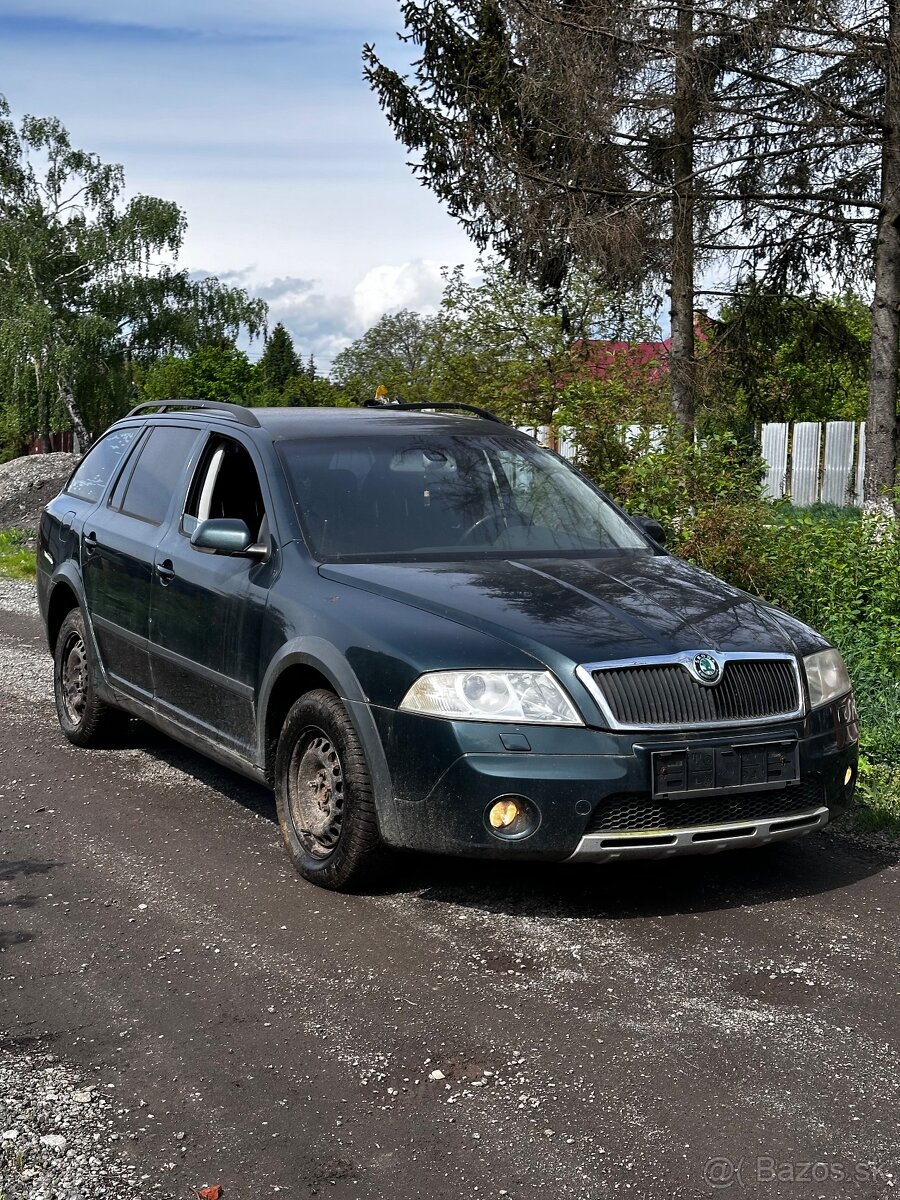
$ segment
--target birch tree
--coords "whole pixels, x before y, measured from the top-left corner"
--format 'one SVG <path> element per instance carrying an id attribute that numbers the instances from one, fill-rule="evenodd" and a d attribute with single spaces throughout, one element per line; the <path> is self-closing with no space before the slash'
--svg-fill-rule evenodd
<path id="1" fill-rule="evenodd" d="M 31 395 L 36 401 L 39 434 L 46 440 L 52 405 L 60 405 L 83 447 L 90 437 L 84 416 L 84 397 L 95 387 L 97 378 L 165 353 L 188 351 L 212 341 L 233 340 L 244 328 L 252 337 L 263 330 L 266 305 L 212 279 L 195 280 L 174 265 L 186 230 L 184 214 L 173 202 L 143 195 L 123 201 L 124 175 L 121 166 L 103 163 L 93 154 L 73 147 L 67 131 L 57 119 L 26 116 L 17 127 L 5 100 L 0 96 L 0 370 L 5 381 L 7 404 Z"/>

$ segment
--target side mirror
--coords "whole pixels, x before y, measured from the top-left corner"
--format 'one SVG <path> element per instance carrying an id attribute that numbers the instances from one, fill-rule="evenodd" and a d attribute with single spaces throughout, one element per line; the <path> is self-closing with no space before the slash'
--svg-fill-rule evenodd
<path id="1" fill-rule="evenodd" d="M 665 545 L 667 535 L 665 529 L 656 519 L 642 516 L 634 516 L 632 518 L 647 536 L 660 545 Z"/>
<path id="2" fill-rule="evenodd" d="M 254 544 L 253 538 L 244 520 L 227 518 L 216 518 L 201 522 L 194 531 L 190 539 L 191 545 L 199 549 L 207 549 L 223 555 L 256 557 L 261 558 L 265 556 L 265 548 Z"/>

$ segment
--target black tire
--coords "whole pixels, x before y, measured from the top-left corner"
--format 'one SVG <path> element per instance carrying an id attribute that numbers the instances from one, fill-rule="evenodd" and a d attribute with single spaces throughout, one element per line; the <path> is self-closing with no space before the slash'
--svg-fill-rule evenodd
<path id="1" fill-rule="evenodd" d="M 276 753 L 275 772 L 277 813 L 288 854 L 297 871 L 308 881 L 330 890 L 350 890 L 375 881 L 383 854 L 370 775 L 363 749 L 341 701 L 330 691 L 316 690 L 301 697 L 289 711 L 281 732 Z"/>
<path id="2" fill-rule="evenodd" d="M 114 734 L 121 730 L 125 717 L 122 712 L 101 700 L 97 690 L 98 666 L 87 636 L 83 617 L 79 608 L 73 608 L 64 619 L 57 638 L 54 656 L 54 695 L 59 723 L 67 739 L 78 747 L 87 748 L 108 745 Z"/>

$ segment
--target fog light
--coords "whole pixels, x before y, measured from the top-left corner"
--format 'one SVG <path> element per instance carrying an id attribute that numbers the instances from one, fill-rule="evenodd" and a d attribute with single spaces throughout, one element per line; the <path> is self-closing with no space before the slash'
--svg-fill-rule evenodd
<path id="1" fill-rule="evenodd" d="M 493 804 L 489 811 L 488 818 L 491 826 L 495 829 L 502 829 L 511 826 L 520 815 L 521 809 L 514 799 L 503 799 Z"/>
<path id="2" fill-rule="evenodd" d="M 501 841 L 516 841 L 530 837 L 540 825 L 541 815 L 537 805 L 527 797 L 517 794 L 507 794 L 494 797 L 483 811 L 483 822 L 490 833 Z"/>
<path id="3" fill-rule="evenodd" d="M 844 779 L 845 787 L 849 785 L 853 777 L 853 767 L 848 767 L 845 774 L 845 781 Z"/>

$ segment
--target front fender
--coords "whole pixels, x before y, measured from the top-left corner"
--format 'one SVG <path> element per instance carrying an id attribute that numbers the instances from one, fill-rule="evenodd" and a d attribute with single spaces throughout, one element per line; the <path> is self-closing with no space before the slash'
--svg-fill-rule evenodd
<path id="1" fill-rule="evenodd" d="M 390 773 L 376 724 L 360 682 L 344 657 L 327 640 L 313 636 L 294 638 L 279 649 L 269 665 L 260 688 L 257 718 L 257 744 L 265 751 L 268 708 L 277 683 L 285 671 L 295 666 L 311 668 L 326 678 L 343 703 L 365 753 L 373 787 L 380 834 L 387 844 L 400 845 L 400 833 Z"/>

